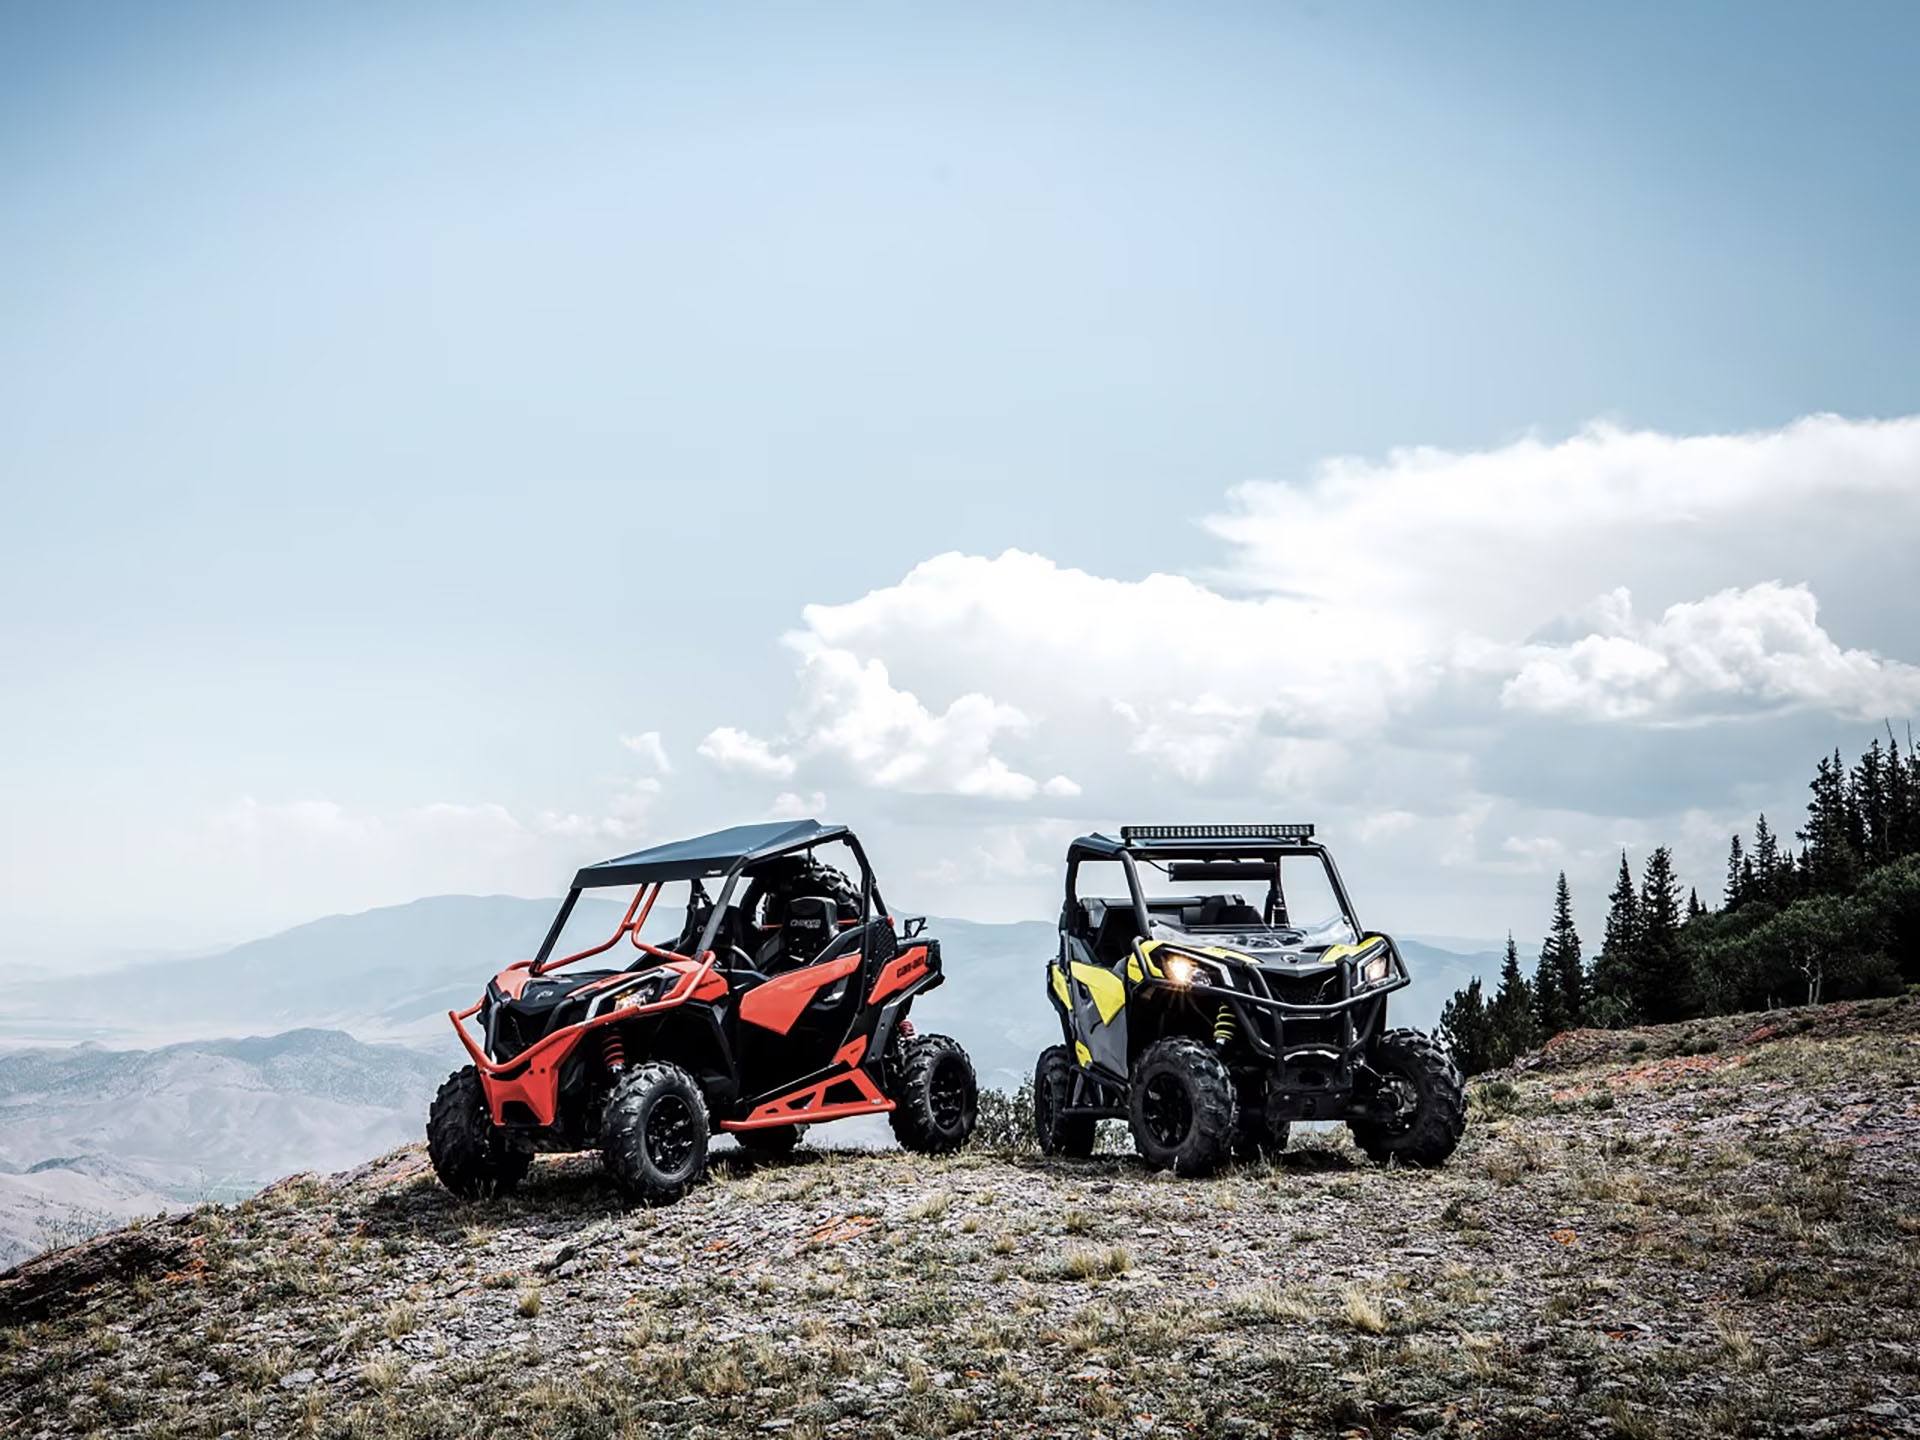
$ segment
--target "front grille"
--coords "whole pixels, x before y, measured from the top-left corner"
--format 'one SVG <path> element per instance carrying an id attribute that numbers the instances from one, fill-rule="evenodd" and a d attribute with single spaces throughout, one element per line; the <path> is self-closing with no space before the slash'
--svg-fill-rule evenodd
<path id="1" fill-rule="evenodd" d="M 1296 1020 L 1283 1018 L 1281 1022 L 1281 1044 L 1284 1049 L 1291 1050 L 1301 1047 L 1317 1047 L 1337 1052 L 1345 1047 L 1345 1024 L 1339 1016 Z"/>
<path id="2" fill-rule="evenodd" d="M 1322 1005 L 1338 1003 L 1341 999 L 1341 977 L 1337 969 L 1316 975 L 1299 975 L 1270 970 L 1264 972 L 1270 990 L 1274 998 L 1287 1004 L 1306 1005 Z"/>

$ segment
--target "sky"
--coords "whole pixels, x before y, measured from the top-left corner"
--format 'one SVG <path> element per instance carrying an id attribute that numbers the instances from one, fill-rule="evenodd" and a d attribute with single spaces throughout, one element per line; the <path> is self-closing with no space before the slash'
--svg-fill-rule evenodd
<path id="1" fill-rule="evenodd" d="M 1561 867 L 1592 935 L 1620 850 L 1673 844 L 1685 879 L 1712 897 L 1732 828 L 1800 814 L 1813 757 L 1920 711 L 1920 621 L 1907 595 L 1920 525 L 1920 94 L 1909 81 L 1920 16 L 1910 5 L 1629 4 L 1575 7 L 1462 5 L 0 6 L 0 954 L 21 961 L 214 946 L 325 914 L 441 893 L 556 894 L 578 863 L 748 818 L 811 812 L 860 827 L 892 892 L 918 908 L 988 920 L 1050 916 L 1069 836 L 1130 821 L 1312 819 L 1337 850 L 1365 922 L 1422 934 L 1537 936 Z"/>

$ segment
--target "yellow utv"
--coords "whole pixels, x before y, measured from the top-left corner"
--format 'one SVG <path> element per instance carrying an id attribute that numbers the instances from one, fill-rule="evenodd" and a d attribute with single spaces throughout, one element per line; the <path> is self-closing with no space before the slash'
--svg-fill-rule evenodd
<path id="1" fill-rule="evenodd" d="M 1410 980 L 1393 939 L 1361 928 L 1335 864 L 1307 824 L 1123 826 L 1120 839 L 1085 835 L 1069 846 L 1058 952 L 1048 966 L 1047 994 L 1060 1019 L 1064 1042 L 1040 1054 L 1034 1081 L 1035 1125 L 1046 1155 L 1088 1156 L 1100 1119 L 1126 1119 L 1138 1153 L 1151 1167 L 1206 1174 L 1236 1155 L 1250 1159 L 1284 1150 L 1294 1120 L 1342 1120 L 1373 1160 L 1435 1166 L 1452 1154 L 1465 1128 L 1463 1081 L 1442 1046 L 1419 1031 L 1387 1028 L 1387 998 Z"/>

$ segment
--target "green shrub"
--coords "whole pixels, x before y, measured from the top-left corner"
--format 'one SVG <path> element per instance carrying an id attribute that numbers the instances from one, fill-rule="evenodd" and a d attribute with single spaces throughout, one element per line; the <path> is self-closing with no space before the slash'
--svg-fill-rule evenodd
<path id="1" fill-rule="evenodd" d="M 1038 1149 L 1033 1120 L 1033 1094 L 1031 1081 L 1024 1081 L 1013 1093 L 995 1089 L 981 1090 L 978 1099 L 978 1119 L 970 1144 L 974 1148 L 1007 1154 L 1034 1154 Z"/>

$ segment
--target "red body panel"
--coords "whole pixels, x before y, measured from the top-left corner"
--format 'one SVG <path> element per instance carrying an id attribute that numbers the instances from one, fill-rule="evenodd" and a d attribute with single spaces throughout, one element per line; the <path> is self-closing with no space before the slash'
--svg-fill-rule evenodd
<path id="1" fill-rule="evenodd" d="M 885 1113 L 894 1109 L 894 1102 L 883 1095 L 870 1075 L 860 1068 L 850 1068 L 844 1072 L 799 1089 L 757 1107 L 741 1120 L 720 1122 L 722 1131 L 738 1131 L 801 1123 L 811 1123 L 857 1115 Z M 835 1057 L 835 1062 L 853 1067 L 864 1054 L 867 1042 L 864 1037 L 849 1043 Z M 840 1086 L 851 1092 L 831 1101 L 828 1097 Z"/>
<path id="2" fill-rule="evenodd" d="M 882 970 L 867 1001 L 870 1006 L 904 989 L 927 974 L 929 954 L 927 947 L 923 945 L 910 948 L 888 963 Z"/>
<path id="3" fill-rule="evenodd" d="M 740 1002 L 739 1015 L 742 1020 L 783 1035 L 789 1031 L 801 1013 L 822 989 L 856 971 L 861 963 L 861 956 L 856 952 L 772 978 L 747 992 Z"/>
<path id="4" fill-rule="evenodd" d="M 510 999 L 519 999 L 531 977 L 531 961 L 520 961 L 511 964 L 496 975 L 493 982 Z"/>

